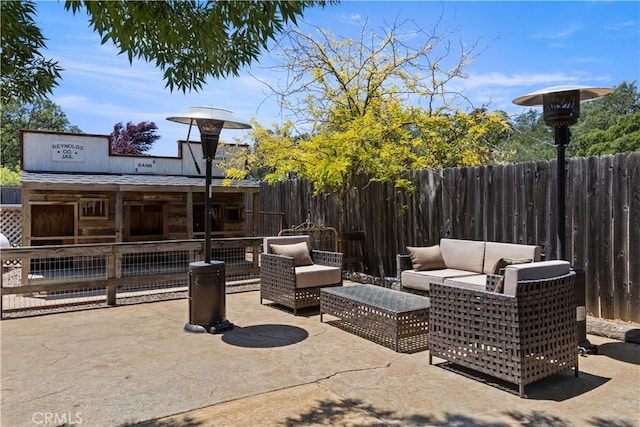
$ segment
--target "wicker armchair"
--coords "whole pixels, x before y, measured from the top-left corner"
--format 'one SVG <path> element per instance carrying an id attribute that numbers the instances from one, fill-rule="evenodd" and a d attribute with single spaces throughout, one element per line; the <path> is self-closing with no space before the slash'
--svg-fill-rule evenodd
<path id="1" fill-rule="evenodd" d="M 330 286 L 342 286 L 342 270 L 343 254 L 338 252 L 309 250 L 312 265 L 296 266 L 294 257 L 274 254 L 271 245 L 289 245 L 304 242 L 309 248 L 309 236 L 301 235 L 302 236 L 269 237 L 264 239 L 260 273 L 260 304 L 265 299 L 292 309 L 294 314 L 297 315 L 297 310 L 302 308 L 320 306 L 320 288 Z"/>
<path id="2" fill-rule="evenodd" d="M 547 278 L 540 278 L 526 272 L 518 277 L 519 266 L 510 266 L 505 270 L 504 293 L 467 289 L 443 284 L 432 283 L 430 288 L 429 365 L 434 356 L 448 361 L 518 385 L 520 397 L 524 397 L 524 386 L 566 369 L 574 368 L 576 378 L 578 374 L 577 326 L 576 317 L 575 284 L 576 275 L 564 261 L 546 261 L 534 264 L 551 265 L 552 270 L 562 264 L 563 275 Z M 526 270 L 530 264 L 522 264 Z"/>

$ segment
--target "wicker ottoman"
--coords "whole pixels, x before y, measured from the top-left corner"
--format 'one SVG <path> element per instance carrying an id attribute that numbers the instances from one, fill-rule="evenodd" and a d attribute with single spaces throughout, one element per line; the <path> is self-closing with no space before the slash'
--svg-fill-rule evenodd
<path id="1" fill-rule="evenodd" d="M 411 353 L 428 349 L 429 298 L 373 285 L 358 285 L 336 288 L 322 288 L 320 294 L 320 320 L 323 321 L 323 315 L 328 314 L 339 319 L 327 322 L 349 332 L 390 348 L 397 352 Z"/>

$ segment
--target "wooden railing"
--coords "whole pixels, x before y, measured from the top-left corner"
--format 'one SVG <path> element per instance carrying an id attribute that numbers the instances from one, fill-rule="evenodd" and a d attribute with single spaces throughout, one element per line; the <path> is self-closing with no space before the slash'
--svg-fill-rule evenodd
<path id="1" fill-rule="evenodd" d="M 103 301 L 110 305 L 116 304 L 118 294 L 136 291 L 136 295 L 152 292 L 187 290 L 189 263 L 203 259 L 204 240 L 175 241 L 68 245 L 6 248 L 0 252 L 0 260 L 3 266 L 9 260 L 18 267 L 4 268 L 0 285 L 1 299 L 0 312 L 4 318 L 5 312 L 44 308 L 55 305 L 78 304 L 84 301 Z M 212 259 L 224 261 L 227 286 L 245 285 L 259 282 L 259 262 L 262 240 L 261 236 L 244 238 L 212 239 Z"/>

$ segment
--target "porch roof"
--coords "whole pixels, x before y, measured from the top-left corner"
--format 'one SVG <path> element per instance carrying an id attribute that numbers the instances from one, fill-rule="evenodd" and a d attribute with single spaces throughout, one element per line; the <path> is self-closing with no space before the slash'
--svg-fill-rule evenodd
<path id="1" fill-rule="evenodd" d="M 38 189 L 56 189 L 67 190 L 89 185 L 93 190 L 112 191 L 177 191 L 181 192 L 188 191 L 201 191 L 205 184 L 205 177 L 198 177 L 139 174 L 99 174 L 31 172 L 23 171 L 22 178 L 23 188 Z M 231 192 L 258 192 L 260 184 L 256 181 L 250 180 L 235 181 L 230 185 L 223 185 L 223 178 L 212 178 L 212 187 L 218 191 Z"/>

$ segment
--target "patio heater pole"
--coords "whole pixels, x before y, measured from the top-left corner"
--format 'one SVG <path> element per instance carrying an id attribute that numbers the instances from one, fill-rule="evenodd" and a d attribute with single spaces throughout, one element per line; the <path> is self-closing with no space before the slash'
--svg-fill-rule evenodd
<path id="1" fill-rule="evenodd" d="M 215 158 L 219 140 L 220 133 L 223 128 L 242 129 L 250 129 L 250 125 L 238 119 L 230 111 L 208 107 L 193 107 L 166 119 L 172 121 L 191 125 L 195 121 L 199 129 L 201 137 L 201 144 L 205 165 L 205 175 L 204 262 L 194 262 L 190 264 L 189 275 L 189 321 L 184 328 L 185 332 L 201 333 L 205 332 L 216 333 L 231 329 L 235 326 L 226 319 L 225 263 L 221 261 L 211 261 L 211 224 L 212 218 L 211 205 L 212 163 Z M 200 173 L 197 163 L 196 170 Z"/>
<path id="2" fill-rule="evenodd" d="M 206 129 L 202 120 L 198 120 L 197 123 L 200 129 L 203 154 L 205 161 L 205 229 L 204 262 L 209 264 L 211 260 L 211 221 L 212 217 L 211 202 L 212 163 L 216 153 L 219 140 L 220 132 L 224 123 L 217 121 L 211 121 Z M 208 131 L 212 133 L 204 133 Z"/>
<path id="3" fill-rule="evenodd" d="M 557 198 L 556 215 L 556 227 L 557 245 L 556 258 L 562 260 L 567 259 L 566 242 L 566 213 L 565 209 L 566 199 L 566 175 L 565 150 L 570 141 L 570 135 L 569 126 L 577 123 L 580 113 L 580 102 L 599 98 L 612 93 L 613 89 L 603 88 L 592 88 L 581 86 L 556 86 L 537 91 L 512 100 L 514 104 L 528 106 L 543 106 L 543 120 L 547 126 L 554 128 L 554 136 L 557 153 L 557 183 L 556 194 Z M 578 347 L 580 354 L 591 353 L 597 353 L 597 348 L 590 343 L 586 336 L 586 296 L 585 275 L 583 270 L 574 267 L 577 276 L 576 283 L 576 299 L 577 307 L 576 314 L 578 326 Z"/>
<path id="4" fill-rule="evenodd" d="M 565 149 L 569 142 L 570 134 L 569 127 L 566 125 L 554 128 L 555 138 L 555 142 L 557 153 L 557 230 L 557 259 L 562 260 L 566 258 L 566 227 L 565 214 L 566 198 L 565 194 L 566 184 Z"/>

